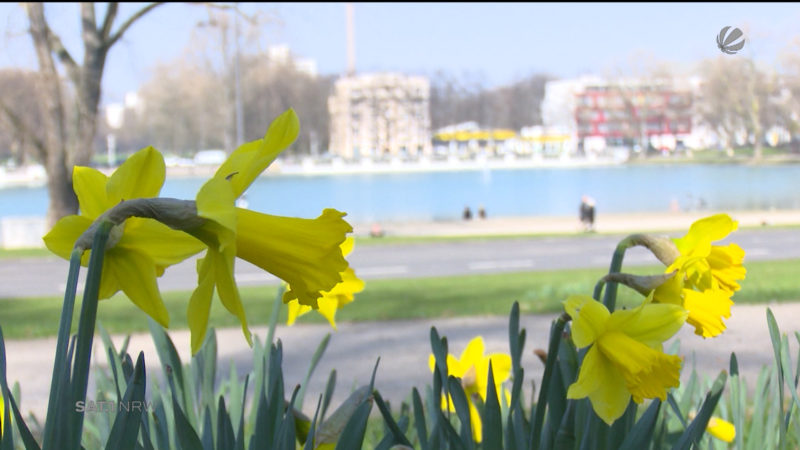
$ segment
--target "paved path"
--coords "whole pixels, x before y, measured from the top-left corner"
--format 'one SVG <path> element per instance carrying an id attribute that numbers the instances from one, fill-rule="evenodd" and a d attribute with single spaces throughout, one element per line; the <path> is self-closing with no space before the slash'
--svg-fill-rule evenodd
<path id="1" fill-rule="evenodd" d="M 668 230 L 674 236 L 682 235 L 698 214 L 684 213 L 680 214 L 613 215 L 597 225 L 612 231 L 616 234 L 565 234 L 550 236 L 438 241 L 396 242 L 377 245 L 357 245 L 348 260 L 362 279 L 430 277 L 494 273 L 516 271 L 606 267 L 617 243 L 631 227 L 641 230 Z M 68 266 L 60 257 L 13 259 L 0 259 L 0 299 L 29 296 L 63 296 Z M 800 258 L 800 228 L 777 228 L 772 225 L 757 228 L 738 230 L 730 238 L 747 250 L 747 261 Z M 467 223 L 427 223 L 414 228 L 396 228 L 391 233 L 407 233 L 416 232 L 434 236 L 444 232 L 453 235 L 468 232 L 502 234 L 524 226 L 541 233 L 551 227 L 574 225 L 578 221 L 565 218 L 499 219 Z M 196 285 L 196 270 L 195 257 L 167 269 L 159 284 L 162 290 L 192 290 Z M 253 265 L 239 259 L 236 265 L 236 280 L 241 285 L 256 285 L 275 284 L 279 280 Z M 800 223 L 800 215 L 789 212 L 777 213 L 741 213 L 735 216 L 746 226 L 765 220 L 771 224 Z M 626 255 L 626 265 L 658 264 L 655 258 L 644 248 L 632 248 Z"/>
<path id="2" fill-rule="evenodd" d="M 343 400 L 353 386 L 367 384 L 377 357 L 381 357 L 375 385 L 383 395 L 397 405 L 409 395 L 414 385 L 422 391 L 430 381 L 427 359 L 430 352 L 429 333 L 431 326 L 436 326 L 440 334 L 448 338 L 451 353 L 458 354 L 475 335 L 483 335 L 488 352 L 508 352 L 507 317 L 474 317 L 362 323 L 341 323 L 333 334 L 326 353 L 311 380 L 304 409 L 311 410 L 332 369 L 337 369 L 337 387 L 334 399 L 334 407 Z M 736 305 L 728 325 L 728 330 L 718 338 L 706 340 L 694 335 L 690 327 L 684 327 L 677 336 L 681 341 L 681 355 L 687 357 L 687 368 L 693 354 L 699 373 L 712 377 L 728 367 L 730 352 L 736 352 L 742 372 L 752 386 L 762 365 L 772 363 L 772 351 L 766 323 L 766 306 Z M 55 338 L 24 341 L 7 341 L 6 346 L 9 381 L 20 380 L 23 411 L 32 411 L 39 415 L 45 413 Z M 292 327 L 279 326 L 275 336 L 283 341 L 286 385 L 288 392 L 305 377 L 310 358 L 321 339 L 332 330 L 326 325 L 300 324 Z M 252 367 L 252 354 L 238 328 L 217 330 L 220 376 L 227 376 L 233 363 L 242 378 Z M 555 315 L 523 315 L 520 324 L 528 331 L 523 360 L 527 380 L 541 381 L 543 366 L 531 351 L 537 348 L 546 349 L 550 324 Z M 770 305 L 782 332 L 791 336 L 800 329 L 800 303 Z M 151 378 L 160 374 L 157 356 L 149 334 L 137 334 L 132 337 L 129 348 L 134 359 L 140 350 L 144 351 Z M 189 331 L 172 331 L 171 336 L 183 361 L 189 361 Z M 102 349 L 95 347 L 93 361 L 104 366 L 106 360 Z M 252 330 L 263 342 L 266 332 L 265 327 L 256 327 Z M 793 362 L 797 354 L 797 342 L 790 338 Z M 123 336 L 114 336 L 115 345 L 120 346 Z M 90 387 L 89 400 L 94 398 Z"/>

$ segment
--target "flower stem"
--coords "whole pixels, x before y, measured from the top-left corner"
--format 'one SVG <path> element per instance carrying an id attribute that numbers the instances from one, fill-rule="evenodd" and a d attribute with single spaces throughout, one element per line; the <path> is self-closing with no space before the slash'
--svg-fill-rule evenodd
<path id="1" fill-rule="evenodd" d="M 91 253 L 80 316 L 77 338 L 76 351 L 72 374 L 71 391 L 72 389 L 71 404 L 75 402 L 85 400 L 88 382 L 90 359 L 96 320 L 99 291 L 102 273 L 105 245 L 111 229 L 114 224 L 110 221 L 103 221 L 99 225 L 93 239 L 92 248 L 95 249 Z M 84 415 L 72 410 L 70 415 L 74 418 L 68 429 L 69 437 L 67 448 L 80 448 L 80 445 Z"/>
<path id="2" fill-rule="evenodd" d="M 622 265 L 625 252 L 627 249 L 634 245 L 635 235 L 631 235 L 619 242 L 613 254 L 609 269 L 609 273 L 615 273 L 620 272 Z M 609 312 L 614 312 L 616 300 L 617 295 L 618 283 L 614 281 L 607 281 L 603 301 Z"/>
<path id="3" fill-rule="evenodd" d="M 538 399 L 531 429 L 531 433 L 528 448 L 537 448 L 541 439 L 541 433 L 550 382 L 557 359 L 558 355 L 558 351 L 563 331 L 570 318 L 565 312 L 555 320 L 552 325 L 549 340 L 548 353 Z"/>
<path id="4" fill-rule="evenodd" d="M 58 399 L 62 393 L 61 389 L 66 385 L 65 381 L 68 371 L 67 348 L 72 322 L 78 280 L 83 249 L 75 248 L 71 254 L 66 287 L 59 326 L 51 384 L 43 438 L 43 448 L 50 448 L 53 444 L 56 432 L 62 428 L 55 424 L 55 418 L 69 417 L 61 411 L 56 411 L 66 406 L 58 403 Z"/>

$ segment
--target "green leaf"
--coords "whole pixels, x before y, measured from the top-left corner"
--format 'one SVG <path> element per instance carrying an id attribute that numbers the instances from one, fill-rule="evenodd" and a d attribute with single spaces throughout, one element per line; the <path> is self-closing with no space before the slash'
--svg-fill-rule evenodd
<path id="1" fill-rule="evenodd" d="M 630 430 L 620 445 L 619 450 L 637 450 L 651 447 L 652 438 L 660 410 L 661 402 L 659 399 L 654 399 L 644 413 Z"/>
<path id="2" fill-rule="evenodd" d="M 420 445 L 422 450 L 428 450 L 428 438 L 424 411 L 421 398 L 416 387 L 412 387 L 412 402 L 414 418 L 414 423 Z"/>
<path id="3" fill-rule="evenodd" d="M 99 288 L 102 275 L 103 260 L 105 255 L 105 251 L 91 251 L 80 314 L 71 381 L 70 385 L 69 404 L 73 405 L 78 401 L 84 401 L 86 397 L 93 341 L 97 312 Z M 84 415 L 76 413 L 73 408 L 64 418 L 68 421 L 67 429 L 68 439 L 59 443 L 59 447 L 76 448 L 80 447 Z M 105 249 L 112 223 L 104 220 L 98 227 L 93 239 L 92 248 L 97 249 Z"/>
<path id="4" fill-rule="evenodd" d="M 161 326 L 152 319 L 148 317 L 148 323 L 153 340 L 166 377 L 170 378 L 170 371 L 175 373 L 174 378 L 177 384 L 178 390 L 178 396 L 183 400 L 184 390 L 184 384 L 183 365 L 172 341 L 168 335 Z"/>
<path id="5" fill-rule="evenodd" d="M 692 445 L 699 445 L 700 438 L 702 437 L 713 412 L 721 396 L 727 380 L 727 375 L 723 370 L 717 378 L 712 386 L 711 391 L 707 394 L 698 414 L 682 434 L 673 447 L 673 450 L 689 450 Z"/>
<path id="6" fill-rule="evenodd" d="M 192 427 L 182 410 L 178 401 L 174 390 L 172 390 L 172 399 L 174 420 L 177 438 L 180 446 L 182 450 L 203 450 L 203 445 L 195 430 Z"/>
<path id="7" fill-rule="evenodd" d="M 2 331 L 2 327 L 0 327 L 0 388 L 2 388 L 3 398 L 5 404 L 3 420 L 5 434 L 14 435 L 10 432 L 12 424 L 16 424 L 26 450 L 39 449 L 38 444 L 33 437 L 27 425 L 23 419 L 19 411 L 12 392 L 8 389 L 6 369 L 7 370 L 4 338 Z M 13 448 L 13 438 L 8 438 L 11 448 Z M 3 436 L 3 442 L 0 442 L 0 447 L 5 446 L 5 436 Z M 10 421 L 12 411 L 14 416 L 14 422 Z"/>
<path id="8" fill-rule="evenodd" d="M 503 426 L 500 409 L 492 366 L 491 359 L 489 363 L 487 388 L 486 393 L 486 401 L 483 409 L 482 420 L 483 429 L 482 434 L 482 441 L 484 448 L 490 448 L 503 449 Z"/>
<path id="9" fill-rule="evenodd" d="M 541 441 L 542 424 L 544 420 L 547 403 L 550 391 L 550 384 L 553 377 L 554 370 L 557 366 L 556 361 L 562 333 L 566 324 L 566 320 L 563 315 L 552 322 L 550 333 L 548 348 L 548 353 L 538 399 L 533 417 L 529 442 L 529 447 L 538 446 Z"/>
<path id="10" fill-rule="evenodd" d="M 296 386 L 293 392 L 291 400 L 283 412 L 283 416 L 278 427 L 275 437 L 276 441 L 273 446 L 273 448 L 280 449 L 293 450 L 296 448 L 295 431 L 295 416 L 293 413 L 291 406 L 296 399 L 299 390 L 299 386 Z"/>
<path id="11" fill-rule="evenodd" d="M 346 450 L 359 449 L 363 447 L 363 443 L 367 422 L 372 405 L 372 401 L 363 401 L 350 418 L 343 430 L 334 450 Z"/>
<path id="12" fill-rule="evenodd" d="M 435 365 L 439 370 L 441 385 L 446 387 L 448 383 L 447 380 L 448 376 L 447 359 L 448 350 L 446 338 L 440 338 L 438 333 L 435 327 L 431 327 L 430 334 L 431 348 L 435 358 Z"/>
<path id="13" fill-rule="evenodd" d="M 373 397 L 384 420 L 384 422 L 388 427 L 393 437 L 393 443 L 405 445 L 410 447 L 412 445 L 405 436 L 395 421 L 383 400 L 378 391 L 373 391 Z"/>
<path id="14" fill-rule="evenodd" d="M 234 450 L 236 445 L 236 437 L 234 433 L 230 416 L 227 412 L 225 403 L 224 396 L 220 395 L 217 411 L 217 429 L 216 450 Z"/>
<path id="15" fill-rule="evenodd" d="M 207 405 L 204 411 L 203 427 L 202 431 L 201 440 L 204 450 L 214 450 L 214 440 L 213 436 L 211 414 L 210 409 Z"/>
<path id="16" fill-rule="evenodd" d="M 331 371 L 328 379 L 322 400 L 322 404 L 320 417 L 319 421 L 323 423 L 326 416 L 326 413 L 334 394 L 336 382 L 336 371 L 335 369 Z"/>
<path id="17" fill-rule="evenodd" d="M 736 356 L 734 352 L 731 353 L 729 368 L 730 375 L 731 377 L 736 376 L 738 376 L 739 372 L 738 361 Z"/>
<path id="18" fill-rule="evenodd" d="M 142 413 L 145 408 L 144 402 L 144 398 L 146 387 L 146 370 L 145 366 L 144 353 L 140 351 L 136 364 L 132 378 L 127 384 L 127 388 L 120 405 L 120 410 L 117 414 L 115 419 L 106 445 L 106 449 L 110 450 L 123 449 L 134 449 L 142 420 Z M 122 405 L 127 405 L 124 411 Z"/>
<path id="19" fill-rule="evenodd" d="M 317 431 L 317 437 L 318 445 L 323 443 L 332 444 L 337 442 L 345 428 L 361 405 L 366 402 L 371 403 L 371 392 L 368 386 L 363 386 L 356 390 L 333 412 L 329 418 L 322 423 Z"/>
<path id="20" fill-rule="evenodd" d="M 331 337 L 331 333 L 327 333 L 318 346 L 312 357 L 309 368 L 303 381 L 300 386 L 302 386 L 294 404 L 294 408 L 301 409 L 303 404 L 306 388 L 318 364 L 326 349 Z"/>
<path id="21" fill-rule="evenodd" d="M 60 401 L 65 397 L 64 393 L 68 388 L 69 377 L 71 357 L 67 358 L 68 351 L 78 279 L 81 265 L 82 250 L 74 249 L 71 254 L 65 294 L 59 324 L 54 363 L 50 387 L 48 404 L 43 435 L 43 447 L 48 448 L 53 448 L 55 442 L 64 442 L 58 438 L 66 433 L 65 426 L 69 419 L 71 413 L 65 410 L 67 402 Z"/>
<path id="22" fill-rule="evenodd" d="M 320 415 L 322 400 L 322 394 L 318 398 L 316 409 L 309 428 L 309 432 L 306 438 L 303 450 L 313 450 L 315 441 L 315 434 L 318 422 Z"/>
<path id="23" fill-rule="evenodd" d="M 471 426 L 469 402 L 463 389 L 460 379 L 451 375 L 448 378 L 448 389 L 458 418 L 460 423 L 460 433 L 461 441 L 467 445 L 467 448 L 473 448 L 473 432 Z"/>
<path id="24" fill-rule="evenodd" d="M 767 317 L 768 327 L 773 348 L 775 363 L 777 367 L 778 381 L 778 390 L 779 394 L 776 403 L 781 418 L 784 416 L 784 372 L 782 368 L 781 340 L 779 330 L 774 316 L 770 308 L 767 308 Z M 780 421 L 779 432 L 779 441 L 784 444 L 786 433 L 786 425 L 784 421 Z"/>

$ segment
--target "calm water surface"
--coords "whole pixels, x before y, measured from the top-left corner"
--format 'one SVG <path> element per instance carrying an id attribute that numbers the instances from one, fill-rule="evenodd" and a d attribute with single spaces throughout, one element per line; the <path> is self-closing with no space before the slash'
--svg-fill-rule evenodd
<path id="1" fill-rule="evenodd" d="M 459 218 L 466 205 L 474 211 L 482 204 L 490 216 L 543 216 L 576 215 L 582 194 L 588 194 L 596 200 L 598 214 L 605 212 L 630 212 L 667 211 L 673 203 L 684 210 L 703 208 L 730 210 L 757 209 L 800 209 L 800 166 L 682 165 L 649 165 L 584 168 L 558 168 L 486 170 L 384 174 L 267 176 L 259 178 L 247 191 L 246 198 L 251 209 L 276 215 L 316 217 L 325 206 L 347 211 L 350 222 L 433 220 L 451 220 Z M 47 193 L 44 187 L 0 190 L 0 216 L 44 216 L 47 208 Z M 205 179 L 201 178 L 167 179 L 161 196 L 192 199 Z"/>

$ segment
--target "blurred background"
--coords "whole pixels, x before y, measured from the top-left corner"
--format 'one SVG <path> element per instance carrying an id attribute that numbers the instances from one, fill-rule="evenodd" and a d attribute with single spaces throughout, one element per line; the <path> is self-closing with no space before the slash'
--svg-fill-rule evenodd
<path id="1" fill-rule="evenodd" d="M 162 194 L 191 198 L 202 182 L 239 143 L 260 138 L 273 118 L 291 106 L 300 116 L 301 135 L 249 192 L 244 206 L 286 215 L 315 216 L 328 205 L 347 211 L 358 231 L 393 223 L 457 221 L 482 209 L 490 217 L 576 216 L 581 195 L 596 201 L 598 212 L 800 209 L 800 201 L 791 181 L 800 174 L 800 114 L 800 35 L 793 26 L 800 17 L 800 6 L 793 4 L 347 4 L 119 4 L 1 5 L 0 12 L 0 225 L 3 247 L 41 246 L 41 230 L 77 207 L 69 182 L 72 164 L 89 165 L 110 171 L 134 151 L 151 144 L 165 154 L 169 174 Z M 740 31 L 743 48 L 734 54 L 722 53 L 715 40 L 725 26 Z"/>

